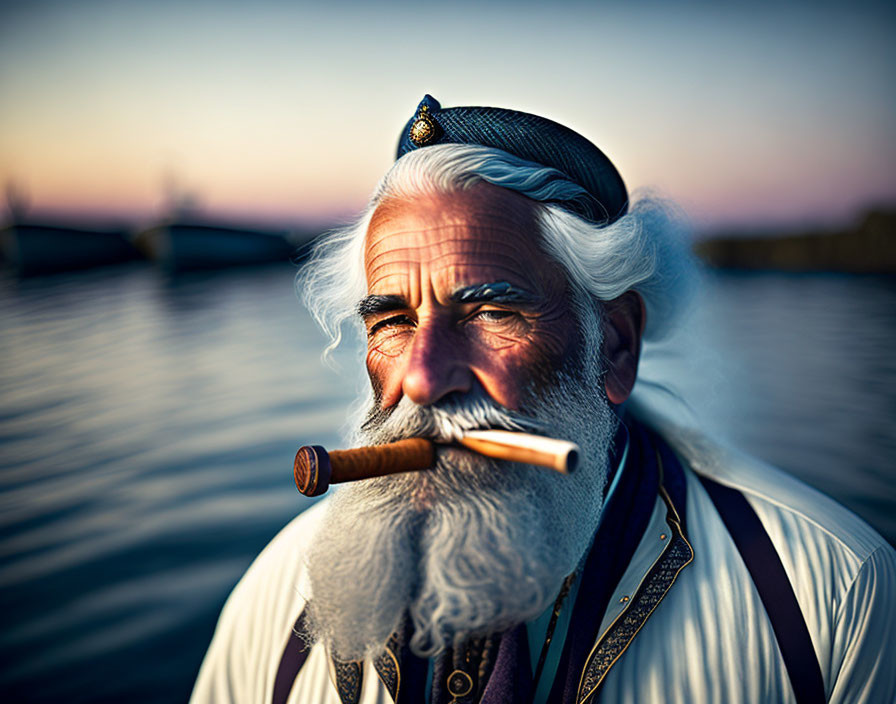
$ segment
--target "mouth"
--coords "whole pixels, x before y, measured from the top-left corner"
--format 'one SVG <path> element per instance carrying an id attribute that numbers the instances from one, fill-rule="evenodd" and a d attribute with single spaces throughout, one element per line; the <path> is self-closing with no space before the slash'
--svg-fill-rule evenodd
<path id="1" fill-rule="evenodd" d="M 466 450 L 480 457 L 484 456 L 493 460 L 503 460 L 526 465 L 533 465 L 554 470 L 559 473 L 565 475 L 575 471 L 580 463 L 581 451 L 578 445 L 567 440 L 541 435 L 495 429 L 467 431 L 454 446 L 460 445 Z"/>
<path id="2" fill-rule="evenodd" d="M 512 433 L 525 432 L 539 433 L 539 429 L 531 428 L 524 428 L 520 425 L 511 423 L 505 424 L 487 424 L 463 426 L 455 425 L 447 429 L 442 427 L 422 429 L 414 429 L 399 431 L 377 442 L 376 444 L 383 444 L 415 438 L 420 438 L 428 440 L 434 444 L 437 449 L 448 448 L 458 449 L 462 447 L 461 442 L 468 434 L 483 431 L 500 431 Z"/>
<path id="3" fill-rule="evenodd" d="M 435 466 L 439 466 L 442 461 L 451 462 L 461 459 L 468 463 L 471 459 L 476 460 L 483 464 L 491 460 L 483 455 L 456 443 L 440 443 L 435 446 L 436 461 Z"/>

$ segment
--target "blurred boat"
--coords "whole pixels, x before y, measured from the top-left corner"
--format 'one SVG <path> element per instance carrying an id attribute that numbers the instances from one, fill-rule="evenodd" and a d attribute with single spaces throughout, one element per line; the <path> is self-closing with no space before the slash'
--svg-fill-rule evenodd
<path id="1" fill-rule="evenodd" d="M 303 237 L 290 230 L 263 230 L 208 223 L 170 222 L 138 232 L 134 238 L 134 244 L 144 255 L 169 271 L 180 271 L 252 265 L 297 259 L 299 249 L 310 237 Z"/>
<path id="2" fill-rule="evenodd" d="M 129 240 L 124 228 L 95 228 L 72 227 L 62 223 L 16 222 L 0 230 L 0 248 L 4 259 L 20 277 L 85 269 L 130 261 L 140 257 L 139 252 Z"/>

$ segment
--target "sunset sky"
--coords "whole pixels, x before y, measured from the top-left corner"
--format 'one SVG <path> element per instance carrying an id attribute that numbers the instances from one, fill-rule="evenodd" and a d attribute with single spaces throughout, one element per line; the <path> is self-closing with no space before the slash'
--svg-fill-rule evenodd
<path id="1" fill-rule="evenodd" d="M 896 203 L 896 13 L 883 3 L 743 3 L 741 10 L 721 3 L 473 2 L 168 2 L 80 0 L 76 2 L 6 2 L 0 5 L 0 179 L 28 192 L 33 212 L 73 212 L 150 218 L 162 213 L 170 190 L 194 194 L 204 211 L 217 216 L 293 221 L 344 218 L 356 213 L 391 160 L 399 131 L 424 93 L 433 94 L 445 106 L 486 104 L 535 112 L 567 124 L 592 140 L 614 160 L 632 191 L 647 186 L 678 200 L 701 229 L 842 223 L 874 204 Z"/>

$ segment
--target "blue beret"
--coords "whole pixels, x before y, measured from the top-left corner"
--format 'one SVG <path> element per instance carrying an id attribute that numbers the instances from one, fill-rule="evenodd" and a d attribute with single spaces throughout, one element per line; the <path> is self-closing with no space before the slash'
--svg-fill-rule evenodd
<path id="1" fill-rule="evenodd" d="M 432 96 L 426 95 L 419 105 L 415 114 L 407 123 L 400 137 L 396 159 L 417 148 L 447 143 L 477 145 L 500 149 L 526 161 L 556 169 L 587 192 L 590 197 L 573 201 L 552 201 L 557 205 L 598 224 L 610 224 L 626 213 L 628 202 L 628 194 L 622 178 L 608 157 L 587 139 L 563 125 L 536 115 L 501 108 L 483 107 L 457 107 L 444 109 Z"/>

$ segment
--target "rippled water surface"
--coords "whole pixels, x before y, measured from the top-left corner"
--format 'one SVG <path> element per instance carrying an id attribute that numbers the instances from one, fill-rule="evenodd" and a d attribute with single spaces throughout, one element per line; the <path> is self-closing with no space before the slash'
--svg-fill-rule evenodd
<path id="1" fill-rule="evenodd" d="M 318 362 L 323 339 L 295 298 L 292 267 L 276 267 L 167 279 L 149 267 L 139 266 L 28 281 L 0 280 L 0 585 L 4 613 L 0 644 L 0 701 L 185 701 L 224 599 L 253 557 L 284 523 L 309 504 L 293 489 L 291 458 L 300 444 L 337 445 L 358 379 L 354 372 L 333 373 Z M 711 275 L 704 303 L 691 330 L 667 348 L 648 349 L 643 372 L 681 390 L 712 428 L 746 449 L 797 474 L 851 507 L 896 543 L 894 475 L 896 437 L 896 281 L 890 278 L 763 275 Z M 339 355 L 348 370 L 359 353 L 356 347 Z"/>

